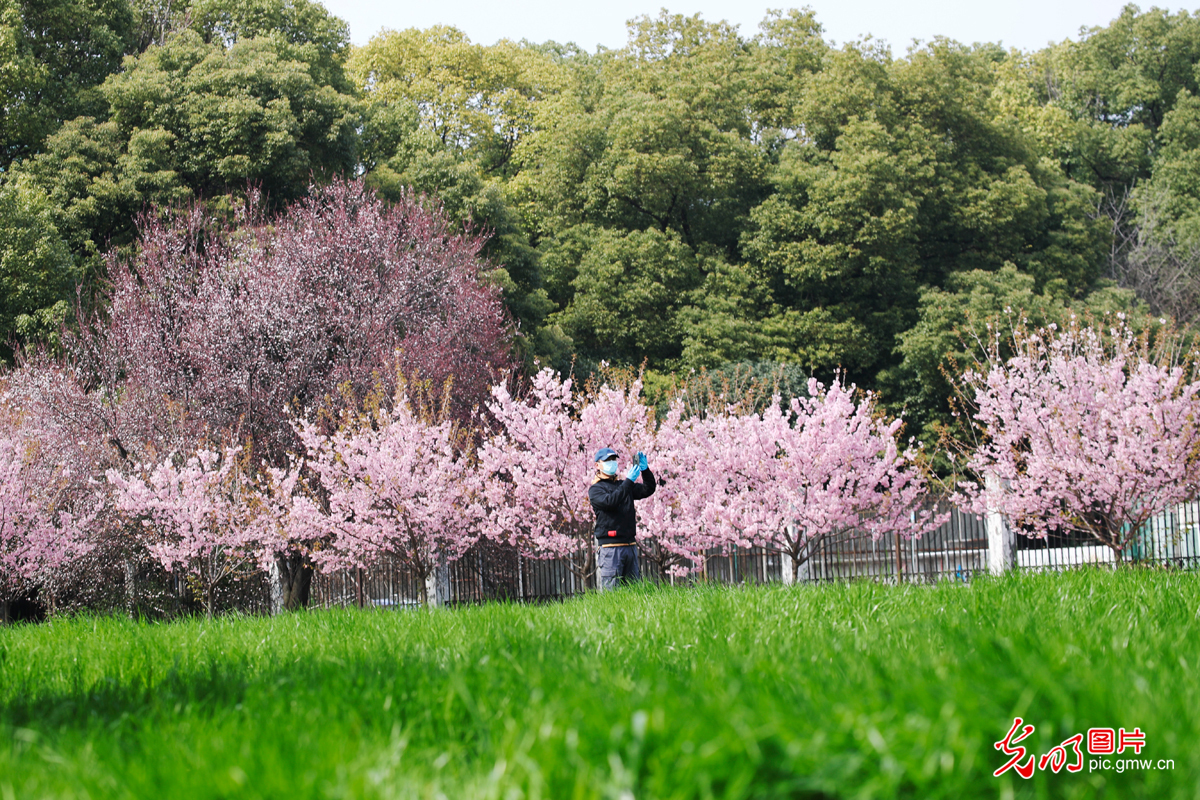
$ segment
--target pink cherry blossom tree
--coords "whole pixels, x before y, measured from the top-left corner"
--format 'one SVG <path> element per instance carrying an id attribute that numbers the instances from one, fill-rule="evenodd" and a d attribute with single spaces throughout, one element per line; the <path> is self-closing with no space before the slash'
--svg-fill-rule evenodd
<path id="1" fill-rule="evenodd" d="M 1038 538 L 1054 531 L 1082 533 L 1111 548 L 1119 564 L 1149 519 L 1176 504 L 1195 498 L 1200 487 L 1200 387 L 1190 362 L 1179 359 L 1179 338 L 1163 332 L 1155 347 L 1120 324 L 1106 331 L 1073 322 L 1065 329 L 1015 330 L 1012 341 L 1014 355 L 1002 360 L 998 335 L 988 346 L 986 362 L 963 376 L 962 385 L 978 443 L 967 451 L 966 467 L 976 479 L 960 483 L 961 496 L 978 514 L 990 509 L 1004 513 L 1020 532 Z"/>
<path id="2" fill-rule="evenodd" d="M 190 443 L 184 426 L 167 401 L 133 389 L 113 394 L 89 386 L 82 378 L 83 372 L 70 358 L 53 359 L 43 352 L 23 352 L 16 367 L 0 377 L 4 407 L 13 423 L 11 428 L 37 472 L 46 477 L 44 485 L 53 487 L 52 506 L 74 518 L 74 538 L 88 545 L 73 558 L 60 561 L 39 580 L 39 597 L 52 612 L 60 601 L 84 606 L 99 601 L 107 604 L 122 596 L 132 614 L 143 600 L 137 578 L 155 563 L 138 543 L 132 540 L 120 515 L 113 510 L 105 473 L 109 469 L 131 470 L 135 461 L 119 442 L 137 440 L 143 432 L 146 458 L 151 461 L 174 449 L 187 449 Z"/>
<path id="3" fill-rule="evenodd" d="M 139 466 L 128 478 L 117 470 L 109 470 L 107 477 L 113 488 L 113 501 L 115 509 L 133 521 L 138 538 L 148 552 L 169 572 L 179 569 L 197 586 L 208 617 L 213 615 L 215 589 L 226 579 L 242 570 L 254 568 L 261 550 L 251 520 L 252 503 L 247 502 L 247 486 L 237 447 L 220 451 L 204 449 L 187 458 L 173 456 L 156 465 Z"/>
<path id="4" fill-rule="evenodd" d="M 639 544 L 651 562 L 658 565 L 662 579 L 684 576 L 702 568 L 709 552 L 727 553 L 733 545 L 749 545 L 748 540 L 738 539 L 722 521 L 722 498 L 729 483 L 730 470 L 736 468 L 736 425 L 755 411 L 779 404 L 780 371 L 763 379 L 737 369 L 730 375 L 718 376 L 703 371 L 684 377 L 675 388 L 672 401 L 655 434 L 653 463 L 659 483 L 653 502 L 644 504 L 640 516 Z"/>
<path id="5" fill-rule="evenodd" d="M 52 513 L 42 496 L 40 481 L 35 477 L 23 453 L 23 443 L 10 436 L 0 436 L 0 622 L 8 623 L 10 602 L 35 586 L 39 571 L 56 566 L 55 562 L 67 556 L 67 548 L 57 546 L 58 531 L 52 520 Z"/>
<path id="6" fill-rule="evenodd" d="M 574 381 L 545 368 L 534 376 L 526 391 L 516 395 L 503 383 L 492 388 L 492 401 L 488 406 L 496 431 L 479 446 L 479 468 L 490 530 L 502 533 L 528 556 L 568 558 L 580 586 L 592 586 L 595 567 L 594 516 L 587 493 L 594 474 L 594 453 L 602 447 L 613 447 L 628 461 L 638 450 L 653 452 L 653 411 L 641 402 L 641 378 L 600 380 L 576 390 Z"/>
<path id="7" fill-rule="evenodd" d="M 794 398 L 786 409 L 777 401 L 761 412 L 738 412 L 731 409 L 711 422 L 705 446 L 713 467 L 706 490 L 711 498 L 701 511 L 706 526 L 728 544 L 765 546 L 780 551 L 790 560 L 793 582 L 797 579 L 801 565 L 830 537 L 859 534 L 877 539 L 884 535 L 919 536 L 944 520 L 927 509 L 928 482 L 914 452 L 902 450 L 897 437 L 903 422 L 880 417 L 872 394 L 857 400 L 855 386 L 845 386 L 839 378 L 827 387 L 813 379 L 808 383 L 809 398 Z"/>
<path id="8" fill-rule="evenodd" d="M 297 496 L 291 511 L 293 523 L 324 532 L 320 547 L 313 549 L 313 559 L 322 570 L 369 566 L 385 554 L 410 569 L 422 587 L 425 604 L 437 599 L 430 591 L 431 578 L 440 564 L 460 557 L 480 538 L 482 515 L 467 440 L 458 424 L 425 404 L 413 401 L 401 380 L 390 408 L 381 406 L 361 414 L 346 414 L 338 430 L 327 434 L 313 422 L 297 421 L 297 432 L 307 454 L 307 466 L 318 482 L 328 511 L 304 496 Z"/>
<path id="9" fill-rule="evenodd" d="M 49 611 L 55 611 L 55 598 L 63 588 L 63 571 L 93 550 L 95 537 L 92 525 L 101 505 L 93 487 L 87 484 L 88 475 L 79 465 L 80 448 L 67 445 L 55 431 L 42 426 L 36 403 L 23 403 L 27 398 L 7 381 L 0 381 L 0 603 L 3 607 L 1 616 L 7 621 L 8 605 L 15 596 L 36 588 Z"/>
<path id="10" fill-rule="evenodd" d="M 684 400 L 675 399 L 655 434 L 652 450 L 652 467 L 659 484 L 652 500 L 639 505 L 639 546 L 650 562 L 658 565 L 661 578 L 681 577 L 700 569 L 709 549 L 725 550 L 730 543 L 721 534 L 712 514 L 713 494 L 724 483 L 721 474 L 725 466 L 717 459 L 720 448 L 718 440 L 724 432 L 723 424 L 728 421 L 730 410 L 714 403 L 721 411 L 688 414 Z"/>
<path id="11" fill-rule="evenodd" d="M 3 605 L 3 622 L 7 623 L 9 603 L 25 589 L 24 557 L 27 541 L 32 537 L 40 537 L 44 523 L 43 511 L 32 498 L 19 443 L 10 436 L 1 436 L 0 441 L 0 601 Z"/>

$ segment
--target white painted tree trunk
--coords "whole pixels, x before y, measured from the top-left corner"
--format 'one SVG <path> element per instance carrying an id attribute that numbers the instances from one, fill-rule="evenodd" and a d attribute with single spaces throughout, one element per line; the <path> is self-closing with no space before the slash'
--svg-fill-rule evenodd
<path id="1" fill-rule="evenodd" d="M 428 573 L 425 586 L 429 609 L 446 605 L 450 599 L 450 592 L 449 569 L 448 564 L 443 560 L 439 560 L 438 564 Z"/>
<path id="2" fill-rule="evenodd" d="M 280 615 L 284 609 L 284 591 L 282 578 L 276 560 L 272 558 L 268 571 L 268 575 L 270 598 L 270 611 L 272 616 Z"/>
<path id="3" fill-rule="evenodd" d="M 796 574 L 794 560 L 790 553 L 783 551 L 781 568 L 782 574 L 782 581 L 784 585 L 791 585 L 795 582 Z M 798 533 L 795 525 L 789 525 L 787 529 L 788 537 L 794 541 Z"/>
<path id="4" fill-rule="evenodd" d="M 122 562 L 127 612 L 131 618 L 135 617 L 137 613 L 136 577 L 132 560 L 126 559 Z"/>
<path id="5" fill-rule="evenodd" d="M 425 587 L 428 608 L 435 608 L 439 606 L 439 590 L 438 571 L 436 567 L 426 576 Z"/>
<path id="6" fill-rule="evenodd" d="M 993 575 L 1001 575 L 1014 568 L 1016 552 L 1015 538 L 1001 513 L 990 502 L 986 517 L 986 525 L 988 541 L 988 570 Z M 999 479 L 993 474 L 986 477 L 988 495 L 993 496 L 1002 489 Z"/>

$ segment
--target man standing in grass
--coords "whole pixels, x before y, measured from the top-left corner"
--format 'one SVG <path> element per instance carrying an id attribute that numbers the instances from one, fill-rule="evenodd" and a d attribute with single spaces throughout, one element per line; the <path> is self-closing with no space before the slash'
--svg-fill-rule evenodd
<path id="1" fill-rule="evenodd" d="M 622 583 L 639 579 L 640 575 L 636 543 L 636 514 L 633 501 L 647 498 L 655 492 L 656 482 L 643 453 L 638 452 L 636 460 L 628 470 L 623 480 L 618 480 L 618 455 L 612 448 L 601 448 L 595 456 L 595 474 L 589 490 L 589 499 L 596 514 L 595 533 L 600 546 L 599 567 L 600 590 L 609 590 Z M 639 476 L 644 476 L 643 483 L 637 483 Z"/>

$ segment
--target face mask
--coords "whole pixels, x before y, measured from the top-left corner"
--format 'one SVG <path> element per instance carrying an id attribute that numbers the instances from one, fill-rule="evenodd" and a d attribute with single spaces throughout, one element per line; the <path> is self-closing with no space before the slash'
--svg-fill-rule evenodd
<path id="1" fill-rule="evenodd" d="M 616 459 L 600 462 L 600 469 L 606 476 L 612 476 L 616 474 L 618 469 L 619 468 Z"/>

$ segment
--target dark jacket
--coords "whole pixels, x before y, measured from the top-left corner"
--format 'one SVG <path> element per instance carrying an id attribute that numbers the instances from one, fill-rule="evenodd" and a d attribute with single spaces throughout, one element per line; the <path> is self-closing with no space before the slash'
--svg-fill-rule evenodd
<path id="1" fill-rule="evenodd" d="M 626 478 L 596 481 L 588 490 L 589 499 L 596 514 L 595 535 L 601 544 L 616 544 L 633 543 L 636 531 L 636 514 L 633 501 L 646 498 L 654 493 L 656 486 L 655 478 L 649 468 L 641 471 L 643 483 L 636 483 Z"/>

